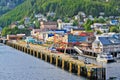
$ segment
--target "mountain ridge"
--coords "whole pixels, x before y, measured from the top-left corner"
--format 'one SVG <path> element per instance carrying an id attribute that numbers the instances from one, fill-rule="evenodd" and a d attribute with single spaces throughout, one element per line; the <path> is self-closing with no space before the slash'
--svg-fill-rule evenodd
<path id="1" fill-rule="evenodd" d="M 117 2 L 117 0 L 109 0 L 109 2 L 107 2 L 99 0 L 26 0 L 25 2 L 18 6 L 16 8 L 0 17 L 0 26 L 4 27 L 9 25 L 10 24 L 15 21 L 21 20 L 26 16 L 28 16 L 32 18 L 35 16 L 33 15 L 37 13 L 41 13 L 45 15 L 46 15 L 47 12 L 54 12 L 56 13 L 55 17 L 57 18 L 72 17 L 78 13 L 79 11 L 83 11 L 84 12 L 88 15 L 99 16 L 100 11 L 105 13 L 105 16 L 118 16 L 120 14 L 118 10 L 120 9 L 119 7 L 120 3 L 120 1 Z"/>

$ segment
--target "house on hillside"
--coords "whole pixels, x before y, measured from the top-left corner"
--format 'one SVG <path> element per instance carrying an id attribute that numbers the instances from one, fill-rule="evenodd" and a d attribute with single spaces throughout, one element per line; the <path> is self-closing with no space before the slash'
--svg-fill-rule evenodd
<path id="1" fill-rule="evenodd" d="M 40 24 L 41 25 L 40 28 L 42 30 L 46 30 L 44 31 L 51 30 L 56 30 L 57 28 L 57 22 L 47 22 L 41 21 Z"/>
<path id="2" fill-rule="evenodd" d="M 26 27 L 24 25 L 20 25 L 19 24 L 18 29 L 24 29 Z"/>
<path id="3" fill-rule="evenodd" d="M 57 21 L 58 23 L 58 29 L 63 29 L 67 26 L 72 26 L 74 24 L 72 23 L 65 23 L 61 21 L 63 20 L 59 20 Z"/>
<path id="4" fill-rule="evenodd" d="M 80 18 L 80 16 L 78 15 L 76 15 L 74 16 L 75 20 L 79 20 Z"/>
<path id="5" fill-rule="evenodd" d="M 56 13 L 52 12 L 48 12 L 47 15 L 48 16 L 54 17 Z"/>
<path id="6" fill-rule="evenodd" d="M 12 29 L 18 26 L 19 25 L 19 21 L 15 21 L 17 22 L 13 22 L 9 27 L 11 29 Z"/>
<path id="7" fill-rule="evenodd" d="M 47 19 L 44 15 L 39 13 L 40 14 L 35 14 L 35 18 L 39 19 L 37 20 L 40 21 L 47 21 Z"/>
<path id="8" fill-rule="evenodd" d="M 80 34 L 81 32 L 85 32 L 85 29 L 82 27 L 78 28 L 75 28 L 77 29 L 73 28 L 71 29 L 71 33 L 74 34 Z"/>
<path id="9" fill-rule="evenodd" d="M 30 22 L 30 18 L 29 17 L 25 17 L 24 20 L 24 24 L 29 24 Z"/>
<path id="10" fill-rule="evenodd" d="M 110 25 L 118 25 L 119 23 L 119 21 L 117 20 L 111 20 L 110 23 Z"/>
<path id="11" fill-rule="evenodd" d="M 99 23 L 93 23 L 95 24 L 91 25 L 91 28 L 96 31 L 98 31 L 98 30 L 102 32 L 103 33 L 108 33 L 109 31 L 109 26 L 107 24 Z"/>

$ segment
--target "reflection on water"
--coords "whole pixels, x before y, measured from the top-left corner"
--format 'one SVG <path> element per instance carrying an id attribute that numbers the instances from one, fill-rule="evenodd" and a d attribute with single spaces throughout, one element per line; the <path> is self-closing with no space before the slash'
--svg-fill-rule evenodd
<path id="1" fill-rule="evenodd" d="M 6 46 L 0 46 L 0 80 L 86 80 L 85 78 L 71 74 L 56 67 L 50 64 L 38 59 L 26 54 L 22 54 L 23 52 L 18 51 L 10 47 Z"/>

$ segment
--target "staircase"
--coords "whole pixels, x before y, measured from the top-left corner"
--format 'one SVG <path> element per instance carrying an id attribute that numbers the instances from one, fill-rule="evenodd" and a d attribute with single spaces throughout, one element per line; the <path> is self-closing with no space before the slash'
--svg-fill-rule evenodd
<path id="1" fill-rule="evenodd" d="M 79 53 L 81 55 L 84 53 L 78 48 L 79 47 L 74 46 L 75 51 Z"/>

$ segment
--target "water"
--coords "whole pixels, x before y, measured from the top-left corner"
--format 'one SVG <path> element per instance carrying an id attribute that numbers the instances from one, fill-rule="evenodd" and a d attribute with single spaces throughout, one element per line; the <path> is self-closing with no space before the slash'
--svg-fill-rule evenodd
<path id="1" fill-rule="evenodd" d="M 10 47 L 3 45 L 0 44 L 0 80 L 88 80 L 82 77 L 71 74 L 65 71 L 50 64 L 41 60 L 31 56 L 23 53 L 23 52 L 18 51 Z"/>
<path id="2" fill-rule="evenodd" d="M 115 62 L 109 63 L 101 62 L 97 62 L 95 59 L 87 58 L 87 60 L 89 63 L 93 63 L 99 65 L 100 65 L 106 68 L 106 79 L 110 79 L 108 78 L 113 77 L 119 78 L 116 80 L 120 80 L 120 59 L 119 59 Z M 85 57 L 83 57 L 79 56 L 79 59 L 85 61 Z"/>

